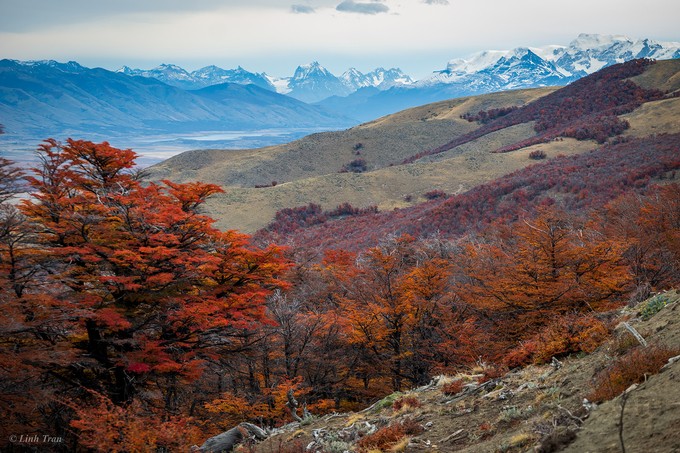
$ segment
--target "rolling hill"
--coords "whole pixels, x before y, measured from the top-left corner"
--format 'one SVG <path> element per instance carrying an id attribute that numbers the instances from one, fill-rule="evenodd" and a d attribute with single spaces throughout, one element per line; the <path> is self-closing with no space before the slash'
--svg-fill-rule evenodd
<path id="1" fill-rule="evenodd" d="M 279 209 L 315 203 L 329 210 L 345 202 L 359 208 L 376 205 L 382 213 L 380 222 L 389 223 L 386 218 L 395 214 L 388 212 L 398 207 L 401 217 L 413 213 L 412 222 L 423 217 L 423 207 L 412 207 L 412 211 L 402 209 L 426 201 L 424 194 L 438 189 L 448 194 L 461 193 L 534 163 L 528 156 L 538 148 L 549 158 L 579 154 L 598 148 L 596 141 L 567 138 L 532 144 L 509 153 L 490 153 L 495 150 L 536 138 L 535 117 L 525 112 L 536 111 L 535 105 L 548 99 L 565 99 L 557 88 L 508 91 L 487 95 L 455 99 L 406 110 L 341 132 L 321 133 L 284 145 L 253 150 L 199 150 L 181 154 L 149 169 L 151 179 L 169 179 L 175 181 L 200 180 L 220 184 L 226 191 L 208 202 L 210 214 L 217 219 L 219 228 L 233 228 L 253 232 L 269 224 Z M 644 103 L 631 111 L 620 115 L 630 126 L 623 134 L 643 149 L 649 134 L 680 133 L 680 99 L 667 94 L 657 100 Z M 629 79 L 648 91 L 654 88 L 671 93 L 679 89 L 680 60 L 669 60 L 650 65 L 639 75 Z M 497 119 L 504 124 L 470 122 L 460 117 L 465 114 L 515 106 L 525 106 Z M 339 173 L 343 166 L 357 159 L 365 160 L 366 171 L 361 173 Z M 399 163 L 424 151 L 422 155 L 408 164 Z M 426 152 L 445 145 L 447 149 L 435 154 Z M 444 202 L 436 199 L 425 206 Z M 597 81 L 598 75 L 583 80 Z M 512 120 L 513 116 L 524 115 L 520 120 Z"/>

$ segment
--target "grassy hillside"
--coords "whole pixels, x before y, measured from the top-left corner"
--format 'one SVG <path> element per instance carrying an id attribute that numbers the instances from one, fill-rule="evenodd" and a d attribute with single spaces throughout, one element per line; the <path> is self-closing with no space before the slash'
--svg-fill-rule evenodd
<path id="1" fill-rule="evenodd" d="M 151 179 L 157 180 L 166 178 L 177 182 L 198 180 L 220 184 L 227 192 L 210 200 L 208 204 L 209 211 L 218 221 L 218 227 L 226 229 L 233 228 L 251 233 L 267 225 L 278 209 L 315 202 L 330 209 L 345 201 L 357 206 L 379 205 L 380 210 L 406 206 L 422 200 L 421 194 L 434 189 L 454 193 L 495 178 L 531 162 L 514 156 L 489 156 L 482 141 L 477 148 L 467 150 L 446 164 L 424 162 L 407 166 L 392 165 L 415 152 L 445 143 L 453 136 L 464 134 L 480 126 L 459 118 L 466 112 L 510 105 L 523 105 L 556 89 L 542 89 L 513 91 L 441 102 L 403 111 L 344 131 L 315 134 L 288 144 L 252 150 L 200 150 L 183 153 L 149 169 Z M 366 161 L 368 171 L 363 173 L 338 173 L 344 164 L 360 158 Z M 527 132 L 519 129 L 503 141 L 523 138 Z M 558 146 L 556 152 L 574 152 L 567 147 Z M 268 185 L 277 181 L 276 187 L 255 188 L 256 185 Z M 576 148 L 582 151 L 590 147 L 579 144 Z M 403 200 L 409 195 L 412 201 L 408 203 Z"/>
<path id="2" fill-rule="evenodd" d="M 328 210 L 346 201 L 357 207 L 376 205 L 382 211 L 411 206 L 424 201 L 423 193 L 439 189 L 447 194 L 460 193 L 534 163 L 528 156 L 533 151 L 540 150 L 549 158 L 583 153 L 598 147 L 594 140 L 577 140 L 570 138 L 531 144 L 537 135 L 534 129 L 537 107 L 528 106 L 528 115 L 521 108 L 497 120 L 502 126 L 484 125 L 462 119 L 461 115 L 511 106 L 526 106 L 540 99 L 540 105 L 553 106 L 544 99 L 564 99 L 557 88 L 512 91 L 450 100 L 407 110 L 343 131 L 315 134 L 289 144 L 252 150 L 200 150 L 183 153 L 149 169 L 151 179 L 169 179 L 178 182 L 196 180 L 220 184 L 226 192 L 208 201 L 209 214 L 216 218 L 218 227 L 253 232 L 267 225 L 279 209 L 315 203 Z M 644 103 L 631 112 L 619 116 L 631 125 L 622 135 L 632 138 L 655 134 L 680 132 L 680 98 L 667 96 L 662 99 Z M 663 61 L 646 67 L 645 72 L 631 79 L 646 90 L 657 88 L 671 93 L 680 87 L 680 64 L 676 61 Z M 366 171 L 362 173 L 339 173 L 343 166 L 357 159 L 365 161 Z M 524 142 L 528 145 L 510 153 L 491 154 L 492 151 Z M 583 87 L 571 90 L 581 96 L 590 92 L 586 80 Z M 408 165 L 401 162 L 415 155 L 421 156 Z M 443 149 L 434 154 L 428 150 Z"/>

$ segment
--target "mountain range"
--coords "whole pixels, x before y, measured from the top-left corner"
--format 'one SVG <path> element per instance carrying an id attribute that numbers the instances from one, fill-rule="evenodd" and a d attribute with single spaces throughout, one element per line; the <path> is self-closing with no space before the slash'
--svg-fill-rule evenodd
<path id="1" fill-rule="evenodd" d="M 16 137 L 91 136 L 163 134 L 190 131 L 225 131 L 276 128 L 340 128 L 371 120 L 411 107 L 458 97 L 513 89 L 564 85 L 607 66 L 636 58 L 673 59 L 680 57 L 680 43 L 628 38 L 624 36 L 583 34 L 566 46 L 525 47 L 502 51 L 490 50 L 478 53 L 468 58 L 451 60 L 444 69 L 434 71 L 426 78 L 415 81 L 398 68 L 378 68 L 365 74 L 352 67 L 338 77 L 317 62 L 299 66 L 292 76 L 280 78 L 248 71 L 241 67 L 227 70 L 212 65 L 190 72 L 176 65 L 165 64 L 150 70 L 123 68 L 115 72 L 99 68 L 89 69 L 75 62 L 61 63 L 46 61 L 23 62 L 10 60 L 0 60 L 0 123 L 5 125 L 7 133 Z"/>
<path id="2" fill-rule="evenodd" d="M 372 87 L 383 90 L 398 86 L 405 86 L 414 83 L 413 79 L 397 68 L 385 69 L 380 67 L 365 74 L 354 68 L 350 68 L 340 76 L 335 75 L 315 61 L 309 64 L 298 66 L 292 77 L 272 77 L 264 73 L 250 72 L 239 66 L 235 69 L 226 70 L 213 65 L 190 72 L 179 66 L 171 64 L 162 64 L 155 68 L 149 70 L 135 69 L 125 66 L 116 71 L 127 75 L 152 78 L 182 89 L 193 90 L 223 83 L 251 84 L 310 103 L 319 101 L 331 96 L 344 96 L 366 87 Z"/>
<path id="3" fill-rule="evenodd" d="M 344 120 L 319 108 L 253 84 L 222 83 L 197 90 L 185 90 L 148 77 L 133 77 L 99 68 L 92 69 L 84 67 L 75 62 L 61 63 L 53 61 L 25 62 L 0 60 L 0 123 L 4 125 L 8 136 L 16 136 L 45 138 L 96 134 L 106 137 L 128 134 L 145 135 L 179 133 L 194 131 L 225 131 L 273 128 L 335 128 L 350 124 L 349 120 Z"/>
<path id="4" fill-rule="evenodd" d="M 245 85 L 252 84 L 273 91 L 277 90 L 266 75 L 250 72 L 239 66 L 235 69 L 226 70 L 213 65 L 204 67 L 190 73 L 184 69 L 176 65 L 168 64 L 162 64 L 159 66 L 149 70 L 133 69 L 127 66 L 124 66 L 116 72 L 131 76 L 138 76 L 156 79 L 169 85 L 188 90 L 194 90 L 203 88 L 214 85 L 225 83 L 233 83 Z"/>
<path id="5" fill-rule="evenodd" d="M 661 60 L 680 58 L 680 42 L 659 42 L 648 39 L 632 39 L 619 35 L 581 34 L 567 46 L 522 47 L 504 51 L 492 50 L 480 52 L 464 59 L 452 59 L 444 70 L 435 71 L 428 77 L 409 85 L 396 86 L 384 91 L 361 89 L 348 96 L 334 96 L 317 103 L 329 110 L 363 121 L 369 120 L 407 108 L 452 98 L 514 89 L 565 85 L 608 66 L 638 58 Z"/>
<path id="6" fill-rule="evenodd" d="M 123 66 L 119 71 L 129 75 L 136 75 L 155 78 L 167 84 L 187 89 L 196 89 L 225 82 L 246 84 L 250 83 L 285 94 L 308 103 L 318 102 L 333 96 L 344 97 L 357 93 L 357 98 L 367 98 L 367 91 L 374 95 L 387 90 L 398 92 L 409 90 L 430 93 L 429 101 L 444 99 L 456 94 L 467 95 L 498 91 L 508 89 L 563 85 L 610 65 L 638 58 L 648 58 L 660 60 L 680 58 L 680 42 L 659 42 L 648 39 L 632 39 L 622 35 L 581 34 L 567 46 L 551 45 L 540 47 L 521 47 L 509 50 L 490 50 L 479 52 L 468 57 L 450 60 L 444 69 L 434 71 L 426 78 L 416 81 L 398 68 L 385 69 L 379 68 L 365 74 L 354 68 L 350 68 L 338 77 L 315 61 L 309 64 L 298 66 L 291 77 L 273 77 L 263 73 L 250 72 L 240 67 L 229 71 L 211 65 L 190 73 L 179 66 L 164 64 L 150 70 L 131 69 Z M 338 100 L 329 100 L 324 105 L 337 107 Z M 355 104 L 357 99 L 347 99 L 346 104 Z M 432 91 L 441 91 L 441 97 Z M 406 99 L 414 96 L 401 95 Z"/>

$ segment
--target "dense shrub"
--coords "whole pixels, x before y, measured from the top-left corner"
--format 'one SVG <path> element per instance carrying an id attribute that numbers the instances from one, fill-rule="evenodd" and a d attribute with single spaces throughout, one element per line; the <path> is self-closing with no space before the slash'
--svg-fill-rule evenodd
<path id="1" fill-rule="evenodd" d="M 367 162 L 362 158 L 358 158 L 344 165 L 339 172 L 341 173 L 345 173 L 349 172 L 354 173 L 362 173 L 368 169 Z"/>
<path id="2" fill-rule="evenodd" d="M 301 228 L 305 228 L 324 223 L 331 219 L 333 219 L 370 214 L 374 214 L 378 212 L 378 208 L 374 205 L 363 208 L 357 208 L 346 202 L 329 211 L 323 211 L 321 206 L 313 203 L 303 206 L 279 210 L 275 215 L 274 221 L 268 225 L 266 231 L 282 234 L 288 234 Z"/>
<path id="3" fill-rule="evenodd" d="M 399 411 L 405 408 L 417 408 L 422 406 L 420 400 L 413 396 L 404 396 L 394 401 L 392 407 L 394 411 Z"/>
<path id="4" fill-rule="evenodd" d="M 587 399 L 594 402 L 599 402 L 612 399 L 619 395 L 634 383 L 639 383 L 645 380 L 646 376 L 656 374 L 667 363 L 668 359 L 680 354 L 680 349 L 661 346 L 653 346 L 645 347 L 639 346 L 631 350 L 597 375 L 594 387 Z"/>
<path id="5" fill-rule="evenodd" d="M 407 418 L 401 421 L 393 423 L 380 429 L 374 433 L 361 438 L 357 443 L 358 452 L 368 452 L 374 450 L 378 450 L 385 451 L 392 447 L 405 437 L 417 435 L 423 432 L 424 428 L 414 420 Z"/>
<path id="6" fill-rule="evenodd" d="M 326 216 L 332 218 L 360 215 L 374 213 L 378 212 L 377 206 L 373 205 L 365 208 L 357 208 L 346 202 L 340 205 L 339 205 L 333 210 L 324 212 Z"/>
<path id="7" fill-rule="evenodd" d="M 499 365 L 493 364 L 495 365 L 488 366 L 482 371 L 482 376 L 478 378 L 478 383 L 481 384 L 489 381 L 494 379 L 498 379 L 508 373 L 508 369 L 506 365 L 498 364 Z"/>
<path id="8" fill-rule="evenodd" d="M 325 222 L 327 218 L 320 205 L 312 203 L 307 205 L 291 208 L 285 208 L 277 212 L 274 221 L 268 226 L 268 230 L 281 233 L 294 231 L 302 227 L 307 227 Z"/>
<path id="9" fill-rule="evenodd" d="M 549 362 L 552 357 L 558 357 L 573 353 L 582 352 L 590 353 L 606 340 L 609 332 L 606 326 L 592 314 L 570 313 L 556 318 L 545 327 L 538 334 L 523 342 L 506 356 L 505 363 L 510 367 L 522 366 L 533 362 L 539 364 Z"/>
<path id="10" fill-rule="evenodd" d="M 450 396 L 455 395 L 459 393 L 463 390 L 464 385 L 462 379 L 458 379 L 451 382 L 445 384 L 441 386 L 441 391 L 446 395 Z"/>
<path id="11" fill-rule="evenodd" d="M 546 158 L 547 157 L 546 153 L 542 150 L 535 150 L 531 152 L 530 151 L 529 157 L 530 159 L 535 160 L 541 160 Z"/>
<path id="12" fill-rule="evenodd" d="M 444 191 L 440 190 L 434 190 L 424 193 L 423 196 L 428 200 L 432 200 L 440 198 L 445 198 L 448 196 L 447 195 Z"/>
<path id="13" fill-rule="evenodd" d="M 506 115 L 518 109 L 518 106 L 510 106 L 508 107 L 494 108 L 484 111 L 479 111 L 475 113 L 466 113 L 460 116 L 462 119 L 466 119 L 469 122 L 478 122 L 484 124 L 486 124 L 498 118 Z"/>

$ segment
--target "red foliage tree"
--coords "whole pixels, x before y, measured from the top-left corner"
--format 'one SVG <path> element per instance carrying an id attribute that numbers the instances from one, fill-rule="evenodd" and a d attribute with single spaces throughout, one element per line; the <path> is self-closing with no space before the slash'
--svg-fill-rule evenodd
<path id="1" fill-rule="evenodd" d="M 266 322 L 265 301 L 272 289 L 288 286 L 280 278 L 288 266 L 280 248 L 273 246 L 263 249 L 250 248 L 247 236 L 234 232 L 221 232 L 211 227 L 213 220 L 200 213 L 201 203 L 221 188 L 207 184 L 141 184 L 133 170 L 136 154 L 129 150 L 118 150 L 104 143 L 69 140 L 63 145 L 51 140 L 40 147 L 42 164 L 28 180 L 34 191 L 32 200 L 22 201 L 21 211 L 35 229 L 32 247 L 44 259 L 45 276 L 44 287 L 23 295 L 24 299 L 40 298 L 46 315 L 58 319 L 57 313 L 67 313 L 72 331 L 63 345 L 71 356 L 69 363 L 53 367 L 51 373 L 63 382 L 94 391 L 118 406 L 127 407 L 133 403 L 155 408 L 145 412 L 151 418 L 187 414 L 192 404 L 187 390 L 200 375 L 207 360 L 219 361 L 228 352 L 235 333 L 252 329 Z"/>

